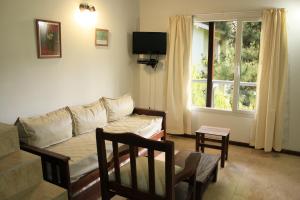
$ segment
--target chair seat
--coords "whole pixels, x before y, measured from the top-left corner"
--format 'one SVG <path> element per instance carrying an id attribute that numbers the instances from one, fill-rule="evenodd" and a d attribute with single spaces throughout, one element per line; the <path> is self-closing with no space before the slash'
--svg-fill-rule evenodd
<path id="1" fill-rule="evenodd" d="M 145 192 L 149 191 L 149 187 L 148 166 L 148 159 L 145 157 L 138 157 L 137 159 L 136 157 L 137 175 L 138 179 L 137 181 L 137 185 L 138 189 Z M 165 194 L 165 162 L 160 160 L 155 159 L 155 188 L 156 194 L 160 196 L 164 196 Z M 127 187 L 131 187 L 131 172 L 130 163 L 128 163 L 120 167 L 120 171 L 121 183 L 122 185 Z M 179 173 L 184 169 L 179 166 L 175 165 L 175 174 Z M 109 177 L 110 181 L 114 181 L 115 177 L 114 173 L 111 173 Z"/>

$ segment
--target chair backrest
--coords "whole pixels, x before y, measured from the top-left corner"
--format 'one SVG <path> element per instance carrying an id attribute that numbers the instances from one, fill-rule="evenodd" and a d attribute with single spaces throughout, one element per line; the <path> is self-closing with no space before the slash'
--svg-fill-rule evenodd
<path id="1" fill-rule="evenodd" d="M 121 133 L 119 134 L 103 132 L 103 129 L 98 128 L 96 131 L 97 146 L 99 167 L 100 172 L 101 190 L 102 200 L 110 199 L 115 194 L 132 199 L 137 199 L 150 200 L 155 199 L 159 200 L 161 199 L 170 200 L 174 199 L 174 162 L 174 143 L 170 141 L 156 141 L 144 138 L 132 133 Z M 138 148 L 147 149 L 148 165 L 149 192 L 140 191 L 137 186 L 137 174 L 136 157 L 138 156 L 137 151 Z M 156 194 L 155 187 L 155 159 L 154 161 L 155 151 L 165 152 L 165 196 L 163 197 Z M 128 146 L 127 151 L 127 157 L 129 153 L 131 176 L 131 187 L 128 187 L 121 185 L 119 144 L 126 145 Z M 115 176 L 115 180 L 109 180 L 109 171 L 110 167 L 106 154 L 106 146 L 105 141 L 111 141 L 113 149 L 113 167 Z"/>

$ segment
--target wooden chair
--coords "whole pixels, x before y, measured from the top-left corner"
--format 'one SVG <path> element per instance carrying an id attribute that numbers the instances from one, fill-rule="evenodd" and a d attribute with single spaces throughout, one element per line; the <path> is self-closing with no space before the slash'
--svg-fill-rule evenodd
<path id="1" fill-rule="evenodd" d="M 156 141 L 144 138 L 132 133 L 126 133 L 116 134 L 103 132 L 103 129 L 98 128 L 96 131 L 97 146 L 101 188 L 101 195 L 103 200 L 107 200 L 111 198 L 115 195 L 119 195 L 134 200 L 163 200 L 186 199 L 194 199 L 195 179 L 195 175 L 198 164 L 200 160 L 200 153 L 192 153 L 187 156 L 184 168 L 178 169 L 174 162 L 174 143 L 171 141 Z M 118 149 L 120 143 L 124 145 L 128 145 L 128 149 L 127 156 L 129 153 L 130 162 L 120 167 L 120 153 Z M 110 171 L 110 167 L 107 161 L 105 141 L 111 141 L 113 149 L 113 170 Z M 163 170 L 165 177 L 158 177 L 163 179 L 164 186 L 163 193 L 157 194 L 158 183 L 156 173 L 160 174 Z M 165 161 L 159 161 L 154 159 L 155 151 L 164 152 L 165 154 Z M 142 148 L 147 150 L 147 157 L 138 156 L 136 152 L 137 148 Z M 148 185 L 143 188 L 140 184 L 142 177 L 148 177 L 143 180 Z M 141 168 L 145 169 L 147 173 L 141 174 Z M 158 165 L 163 163 L 161 171 L 160 171 Z M 148 167 L 140 167 L 143 162 Z M 130 176 L 125 176 L 126 169 Z M 129 182 L 125 183 L 126 177 Z M 183 181 L 187 181 L 184 185 Z"/>

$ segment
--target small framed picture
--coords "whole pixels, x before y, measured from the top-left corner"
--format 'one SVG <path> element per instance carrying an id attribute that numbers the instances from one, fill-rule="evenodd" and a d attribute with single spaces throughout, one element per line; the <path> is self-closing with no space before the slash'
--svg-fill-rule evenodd
<path id="1" fill-rule="evenodd" d="M 98 46 L 108 46 L 108 39 L 109 31 L 105 29 L 99 29 L 97 28 L 95 32 L 95 45 Z"/>
<path id="2" fill-rule="evenodd" d="M 36 28 L 37 42 L 38 58 L 58 58 L 62 57 L 61 48 L 61 26 L 60 22 L 51 21 L 47 20 L 36 19 Z"/>

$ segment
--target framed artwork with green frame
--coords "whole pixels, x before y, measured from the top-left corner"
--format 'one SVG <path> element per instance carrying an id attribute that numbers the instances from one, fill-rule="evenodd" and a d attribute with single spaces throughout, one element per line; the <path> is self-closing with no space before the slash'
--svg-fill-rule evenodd
<path id="1" fill-rule="evenodd" d="M 102 29 L 96 28 L 95 33 L 95 45 L 98 46 L 108 46 L 108 40 L 109 42 L 108 38 L 109 32 L 107 29 Z"/>

